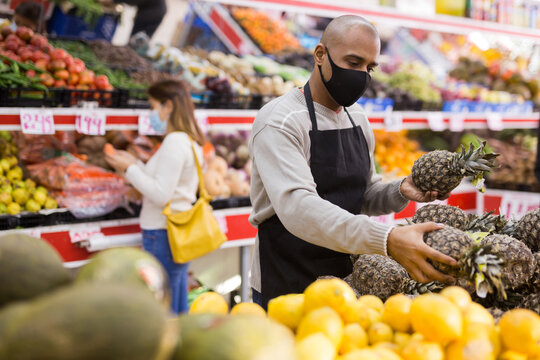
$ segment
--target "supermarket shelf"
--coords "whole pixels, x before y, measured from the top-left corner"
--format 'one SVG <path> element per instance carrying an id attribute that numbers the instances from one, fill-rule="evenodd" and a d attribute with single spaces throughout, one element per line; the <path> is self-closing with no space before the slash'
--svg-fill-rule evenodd
<path id="1" fill-rule="evenodd" d="M 225 4 L 293 12 L 324 17 L 334 17 L 345 14 L 358 14 L 366 17 L 371 21 L 405 27 L 460 34 L 469 34 L 473 32 L 480 32 L 495 35 L 504 35 L 517 38 L 535 41 L 540 41 L 540 30 L 518 27 L 491 22 L 444 15 L 436 15 L 430 16 L 406 14 L 393 8 L 387 7 L 362 6 L 361 1 L 351 0 L 341 0 L 330 2 L 323 0 L 206 0 Z"/>
<path id="2" fill-rule="evenodd" d="M 468 129 L 477 128 L 489 128 L 496 130 L 497 125 L 506 128 L 536 128 L 540 117 L 540 113 L 522 114 L 469 113 L 421 112 L 394 111 L 396 112 L 367 113 L 373 128 L 414 129 L 430 129 L 437 130 L 452 129 L 458 132 L 460 128 Z M 222 110 L 203 109 L 195 111 L 196 117 L 204 129 L 222 130 L 227 129 L 242 129 L 249 130 L 257 113 L 257 110 Z M 149 112 L 146 110 L 118 109 L 99 109 L 106 113 L 106 130 L 138 130 L 138 116 Z M 75 108 L 52 108 L 56 130 L 74 130 L 76 113 L 81 109 Z M 20 108 L 0 108 L 0 130 L 9 130 L 20 131 Z"/>

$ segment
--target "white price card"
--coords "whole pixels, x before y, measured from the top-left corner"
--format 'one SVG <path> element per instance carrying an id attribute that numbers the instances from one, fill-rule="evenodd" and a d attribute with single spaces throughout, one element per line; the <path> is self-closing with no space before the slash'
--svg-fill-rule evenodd
<path id="1" fill-rule="evenodd" d="M 78 113 L 76 117 L 76 128 L 77 132 L 87 135 L 105 135 L 106 129 L 106 115 L 104 111 L 99 111 L 83 110 Z"/>
<path id="2" fill-rule="evenodd" d="M 499 113 L 490 112 L 486 114 L 487 124 L 488 128 L 491 130 L 495 131 L 499 131 L 504 130 L 504 126 L 502 117 L 503 116 Z"/>
<path id="3" fill-rule="evenodd" d="M 427 118 L 428 124 L 431 130 L 437 132 L 445 130 L 444 118 L 442 112 L 428 112 L 427 114 Z"/>
<path id="4" fill-rule="evenodd" d="M 196 120 L 200 128 L 203 133 L 207 133 L 209 129 L 208 120 L 208 116 L 206 112 L 202 110 L 197 110 L 195 113 Z"/>
<path id="5" fill-rule="evenodd" d="M 455 132 L 460 132 L 464 130 L 465 120 L 465 116 L 459 113 L 455 113 L 450 115 L 449 122 L 449 127 L 450 131 Z"/>
<path id="6" fill-rule="evenodd" d="M 385 129 L 390 132 L 394 132 L 401 131 L 403 128 L 403 118 L 401 113 L 388 111 L 385 116 L 384 121 Z"/>
<path id="7" fill-rule="evenodd" d="M 55 127 L 53 114 L 51 110 L 41 109 L 22 109 L 20 113 L 21 128 L 23 133 L 28 134 L 46 135 L 55 133 Z"/>
<path id="8" fill-rule="evenodd" d="M 150 117 L 150 113 L 144 113 L 139 115 L 138 120 L 138 131 L 140 135 L 164 135 L 166 131 L 160 132 L 161 131 L 157 131 L 151 126 Z"/>
<path id="9" fill-rule="evenodd" d="M 500 213 L 505 216 L 509 218 L 514 218 L 518 219 L 526 213 L 532 210 L 540 207 L 540 194 L 524 193 L 523 194 L 512 192 L 510 193 L 506 193 L 502 196 L 500 208 Z"/>
<path id="10" fill-rule="evenodd" d="M 102 233 L 100 227 L 96 226 L 86 226 L 84 227 L 83 227 L 71 229 L 69 233 L 71 242 L 74 243 L 82 241 L 87 240 L 91 237 Z"/>

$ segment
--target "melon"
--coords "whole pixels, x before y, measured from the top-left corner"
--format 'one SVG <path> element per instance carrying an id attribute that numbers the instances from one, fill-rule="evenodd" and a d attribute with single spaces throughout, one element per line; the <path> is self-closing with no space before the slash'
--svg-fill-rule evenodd
<path id="1" fill-rule="evenodd" d="M 0 307 L 14 301 L 27 300 L 46 293 L 69 283 L 70 279 L 69 273 L 64 267 L 61 259 L 56 250 L 43 240 L 24 234 L 11 234 L 0 237 Z"/>
<path id="2" fill-rule="evenodd" d="M 150 290 L 156 299 L 164 304 L 168 307 L 170 304 L 170 290 L 167 273 L 158 260 L 151 254 L 141 249 L 130 247 L 124 248 L 116 248 L 103 251 L 93 256 L 88 264 L 82 267 L 78 273 L 75 280 L 75 284 L 92 283 L 118 283 L 140 285 Z"/>
<path id="3" fill-rule="evenodd" d="M 234 316 L 203 314 L 183 315 L 178 319 L 181 337 L 173 360 L 232 360 L 243 359 L 272 360 L 294 360 L 294 336 L 291 330 L 280 324 L 269 319 L 256 316 Z"/>
<path id="4" fill-rule="evenodd" d="M 25 303 L 19 303 L 8 306 L 0 312 L 0 360 L 30 360 L 34 359 L 47 360 L 114 360 L 122 359 L 139 360 L 162 360 L 169 359 L 176 346 L 178 338 L 176 324 L 168 320 L 167 311 L 144 289 L 139 286 L 112 284 L 87 284 L 78 286 L 68 287 Z"/>

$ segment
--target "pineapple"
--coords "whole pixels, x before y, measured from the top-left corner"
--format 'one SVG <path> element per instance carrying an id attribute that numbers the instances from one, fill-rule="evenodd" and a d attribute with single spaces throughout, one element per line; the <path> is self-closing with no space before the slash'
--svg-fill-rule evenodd
<path id="1" fill-rule="evenodd" d="M 530 280 L 530 285 L 534 293 L 535 292 L 540 293 L 540 252 L 536 252 L 534 255 L 536 262 L 536 266 L 533 275 Z"/>
<path id="2" fill-rule="evenodd" d="M 384 301 L 391 296 L 397 294 L 415 294 L 424 293 L 441 289 L 441 286 L 435 283 L 422 284 L 411 279 L 406 270 L 398 263 L 391 258 L 379 255 L 361 255 L 355 263 L 352 276 L 353 284 L 353 288 L 361 295 L 375 295 Z"/>
<path id="3" fill-rule="evenodd" d="M 446 226 L 442 229 L 424 234 L 425 243 L 436 250 L 455 259 L 458 263 L 457 267 L 453 267 L 438 263 L 432 264 L 436 269 L 442 272 L 453 276 L 458 279 L 474 282 L 477 295 L 482 298 L 486 297 L 488 293 L 495 293 L 505 299 L 506 295 L 502 279 L 501 269 L 502 261 L 497 256 L 487 253 L 485 248 L 476 243 L 471 237 L 461 230 Z"/>
<path id="4" fill-rule="evenodd" d="M 531 310 L 535 312 L 540 315 L 540 293 L 536 292 L 538 293 L 532 293 L 524 297 L 522 301 L 518 307 L 523 308 Z"/>
<path id="5" fill-rule="evenodd" d="M 445 205 L 429 204 L 418 209 L 412 219 L 412 223 L 422 223 L 432 221 L 438 223 L 442 223 L 446 225 L 451 226 L 457 229 L 463 230 L 467 229 L 468 218 L 465 212 L 457 207 Z"/>
<path id="6" fill-rule="evenodd" d="M 515 225 L 515 237 L 523 242 L 534 252 L 540 251 L 540 209 L 536 209 L 529 212 L 522 217 Z"/>
<path id="7" fill-rule="evenodd" d="M 486 142 L 483 142 L 476 150 L 472 144 L 466 152 L 463 146 L 458 152 L 454 153 L 444 150 L 438 150 L 430 152 L 420 157 L 414 164 L 412 170 L 412 179 L 417 188 L 424 192 L 431 191 L 436 191 L 441 194 L 447 194 L 459 185 L 465 176 L 472 176 L 476 179 L 480 179 L 484 172 L 490 171 L 494 166 L 495 159 L 499 154 L 486 154 L 484 150 Z"/>
<path id="8" fill-rule="evenodd" d="M 532 252 L 521 242 L 509 236 L 496 234 L 485 237 L 481 242 L 481 246 L 488 250 L 490 254 L 494 255 L 503 261 L 503 267 L 502 278 L 506 286 L 512 289 L 515 289 L 527 283 L 534 273 L 536 265 L 536 261 Z"/>
<path id="9" fill-rule="evenodd" d="M 495 307 L 491 307 L 486 309 L 490 312 L 494 319 L 496 324 L 498 324 L 502 316 L 504 315 L 505 311 L 499 308 Z"/>
<path id="10" fill-rule="evenodd" d="M 514 231 L 513 223 L 501 215 L 493 215 L 493 210 L 480 216 L 469 214 L 468 219 L 467 231 L 472 232 L 482 232 L 499 234 L 512 235 Z"/>

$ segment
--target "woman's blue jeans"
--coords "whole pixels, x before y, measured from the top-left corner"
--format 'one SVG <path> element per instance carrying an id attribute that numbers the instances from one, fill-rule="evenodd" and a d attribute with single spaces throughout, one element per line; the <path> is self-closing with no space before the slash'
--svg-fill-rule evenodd
<path id="1" fill-rule="evenodd" d="M 172 298 L 171 305 L 171 310 L 176 314 L 188 311 L 188 284 L 187 279 L 189 263 L 182 264 L 174 263 L 169 244 L 167 232 L 164 228 L 158 230 L 142 230 L 143 245 L 143 249 L 156 257 L 164 267 L 169 277 Z"/>

